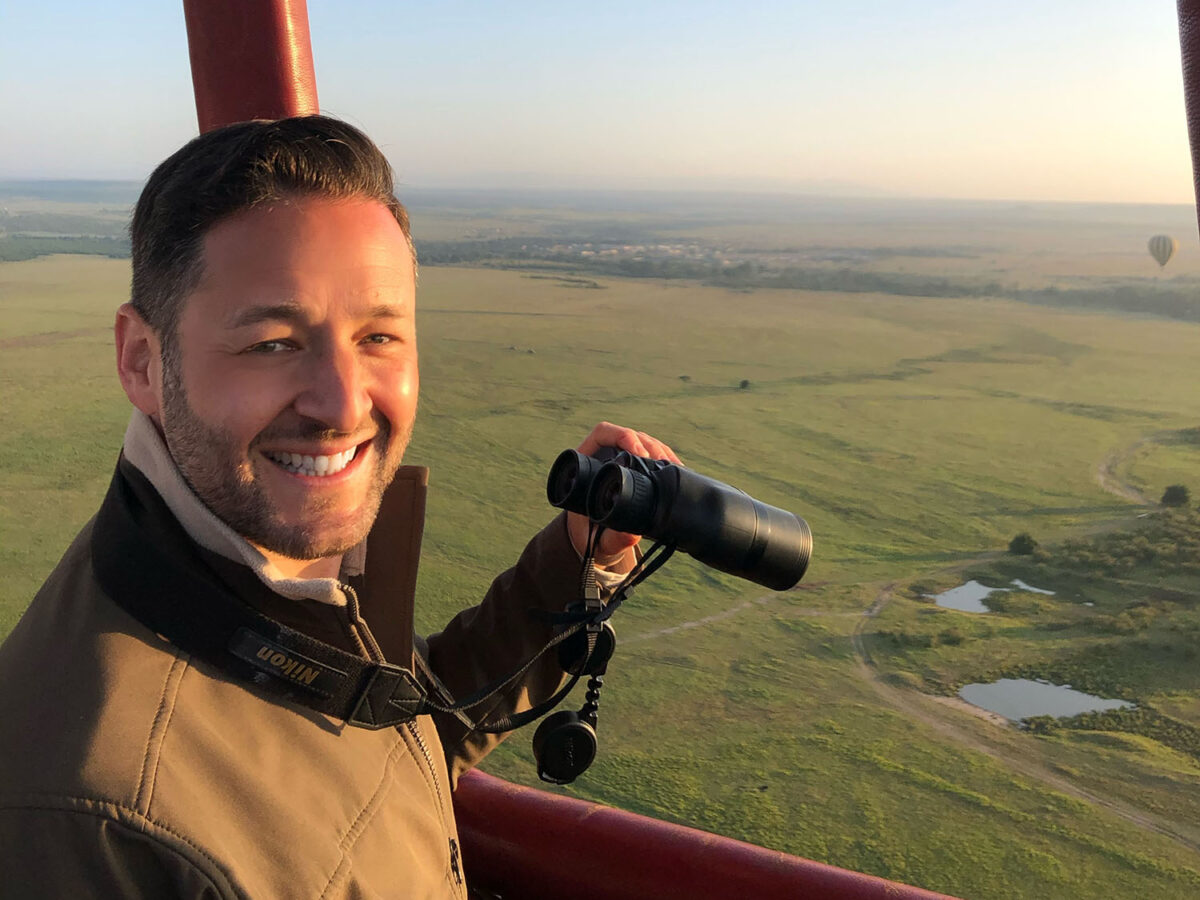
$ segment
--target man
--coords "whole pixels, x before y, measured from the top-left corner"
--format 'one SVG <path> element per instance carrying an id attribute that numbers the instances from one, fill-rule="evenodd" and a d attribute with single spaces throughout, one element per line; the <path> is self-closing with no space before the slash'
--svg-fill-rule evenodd
<path id="1" fill-rule="evenodd" d="M 134 213 L 132 299 L 118 311 L 115 330 L 119 380 L 135 408 L 112 486 L 100 512 L 76 539 L 0 652 L 0 895 L 18 897 L 465 897 L 450 794 L 454 781 L 499 740 L 452 715 L 414 715 L 412 607 L 424 501 L 425 470 L 400 466 L 416 411 L 415 274 L 406 213 L 393 195 L 391 172 L 379 151 L 361 132 L 331 119 L 308 117 L 235 125 L 197 138 L 162 164 L 151 177 Z M 587 522 L 559 517 L 530 542 L 517 565 L 494 582 L 484 602 L 427 640 L 428 666 L 452 694 L 462 698 L 515 670 L 551 637 L 552 629 L 528 610 L 560 611 L 576 592 Z M 543 659 L 509 692 L 472 710 L 475 722 L 495 719 L 549 697 L 563 677 L 552 659 Z M 611 445 L 640 455 L 675 459 L 668 447 L 639 432 L 602 423 L 579 447 L 584 453 Z M 634 535 L 606 534 L 595 557 L 610 588 L 631 565 Z"/>

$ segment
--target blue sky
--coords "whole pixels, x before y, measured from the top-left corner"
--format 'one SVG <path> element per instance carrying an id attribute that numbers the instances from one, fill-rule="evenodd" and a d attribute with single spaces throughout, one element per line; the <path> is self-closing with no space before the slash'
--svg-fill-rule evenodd
<path id="1" fill-rule="evenodd" d="M 1167 0 L 1060 0 L 1056 2 L 915 0 L 823 2 L 609 2 L 604 4 L 439 2 L 433 3 L 309 0 L 321 108 L 363 126 L 384 146 L 404 183 L 419 186 L 720 188 L 1048 200 L 1192 202 L 1174 3 Z M 115 0 L 109 3 L 10 0 L 0 5 L 0 109 L 6 138 L 0 144 L 0 177 L 143 178 L 155 163 L 196 132 L 181 5 L 167 0 Z"/>

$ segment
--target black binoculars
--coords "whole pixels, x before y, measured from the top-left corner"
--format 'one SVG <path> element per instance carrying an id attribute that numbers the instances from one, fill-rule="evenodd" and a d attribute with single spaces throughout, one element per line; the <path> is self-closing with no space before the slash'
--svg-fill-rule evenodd
<path id="1" fill-rule="evenodd" d="M 618 531 L 642 535 L 684 551 L 706 565 L 775 590 L 787 590 L 798 584 L 809 564 L 813 536 L 804 518 L 761 502 L 739 490 L 675 464 L 608 450 L 591 457 L 569 449 L 558 456 L 550 471 L 546 494 L 551 505 L 587 516 L 593 523 Z"/>

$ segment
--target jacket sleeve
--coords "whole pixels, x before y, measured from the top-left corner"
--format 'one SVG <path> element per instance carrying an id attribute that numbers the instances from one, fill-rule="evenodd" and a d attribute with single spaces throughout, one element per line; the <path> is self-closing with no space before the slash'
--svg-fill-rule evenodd
<path id="1" fill-rule="evenodd" d="M 529 542 L 516 565 L 496 578 L 481 604 L 457 615 L 442 632 L 429 637 L 427 658 L 432 669 L 458 699 L 516 670 L 554 636 L 554 627 L 530 615 L 531 609 L 560 613 L 577 594 L 581 562 L 568 537 L 565 514 L 560 514 Z M 558 664 L 555 650 L 546 652 L 515 687 L 471 711 L 472 718 L 490 720 L 532 707 L 548 697 L 563 684 L 565 674 Z M 505 737 L 470 731 L 451 715 L 439 714 L 434 717 L 444 748 L 452 785 Z"/>
<path id="2" fill-rule="evenodd" d="M 220 873 L 203 871 L 209 867 L 192 858 L 197 852 L 169 834 L 164 841 L 150 829 L 121 821 L 104 812 L 112 804 L 71 799 L 55 807 L 0 808 L 0 897 L 27 900 L 48 900 L 67 897 L 118 897 L 138 900 L 232 900 L 241 896 Z"/>

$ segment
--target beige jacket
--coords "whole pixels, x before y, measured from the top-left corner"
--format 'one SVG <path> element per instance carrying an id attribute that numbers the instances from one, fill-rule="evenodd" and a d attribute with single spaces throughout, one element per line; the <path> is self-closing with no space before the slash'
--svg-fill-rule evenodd
<path id="1" fill-rule="evenodd" d="M 411 724 L 375 731 L 357 728 L 271 696 L 183 653 L 130 616 L 102 591 L 92 568 L 93 521 L 80 533 L 0 651 L 0 897 L 442 898 L 466 896 L 451 803 L 453 781 L 497 744 L 498 738 L 466 732 L 455 720 L 420 717 Z M 271 578 L 217 549 L 195 545 L 195 565 L 215 574 L 249 604 L 319 639 L 367 656 L 378 646 L 391 662 L 410 663 L 413 601 L 427 478 L 426 470 L 406 467 L 389 489 L 366 547 L 364 572 L 346 575 L 361 601 L 361 610 L 327 595 L 315 600 L 283 596 L 267 587 Z M 532 540 L 516 566 L 496 579 L 482 604 L 461 614 L 428 642 L 431 666 L 459 697 L 509 671 L 551 637 L 549 627 L 531 619 L 528 608 L 560 611 L 577 584 L 579 563 L 560 517 Z M 491 716 L 527 706 L 551 693 L 562 678 L 550 652 L 512 697 L 493 708 Z M 179 517 L 161 503 L 158 525 L 175 527 Z"/>

